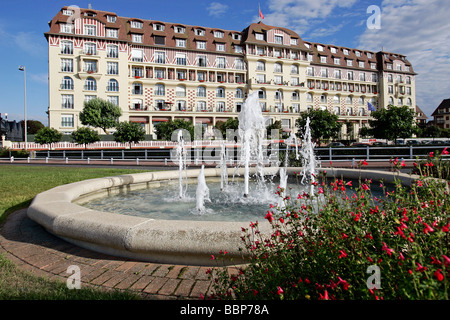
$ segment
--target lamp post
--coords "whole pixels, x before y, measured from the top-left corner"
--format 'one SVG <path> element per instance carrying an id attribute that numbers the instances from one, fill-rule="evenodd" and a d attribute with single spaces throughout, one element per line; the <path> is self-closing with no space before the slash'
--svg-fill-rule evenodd
<path id="1" fill-rule="evenodd" d="M 25 151 L 27 151 L 27 99 L 26 80 L 26 70 L 25 66 L 19 66 L 19 70 L 24 72 L 24 129 L 25 147 Z"/>

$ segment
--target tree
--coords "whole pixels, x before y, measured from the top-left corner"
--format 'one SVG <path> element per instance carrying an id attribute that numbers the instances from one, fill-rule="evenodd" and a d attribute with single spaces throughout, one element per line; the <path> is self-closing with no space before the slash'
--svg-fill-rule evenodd
<path id="1" fill-rule="evenodd" d="M 42 144 L 40 145 L 60 142 L 63 136 L 60 132 L 53 128 L 51 128 L 45 127 L 41 129 L 35 134 L 34 141 L 37 143 Z"/>
<path id="2" fill-rule="evenodd" d="M 423 137 L 429 137 L 434 138 L 441 137 L 442 133 L 442 129 L 440 127 L 433 125 L 429 126 L 427 126 L 427 127 L 423 129 L 422 134 Z"/>
<path id="3" fill-rule="evenodd" d="M 27 134 L 33 135 L 34 134 L 35 134 L 41 129 L 45 127 L 40 121 L 34 120 L 27 120 Z M 23 130 L 24 130 L 24 120 L 20 121 L 20 124 Z"/>
<path id="4" fill-rule="evenodd" d="M 79 117 L 80 120 L 83 125 L 88 125 L 96 128 L 100 128 L 107 134 L 109 134 L 108 129 L 113 128 L 118 124 L 118 119 L 122 113 L 120 108 L 112 103 L 98 98 L 96 98 L 84 103 L 84 107 L 82 112 L 80 112 Z"/>
<path id="5" fill-rule="evenodd" d="M 72 139 L 78 144 L 83 144 L 85 145 L 99 141 L 100 141 L 100 137 L 97 131 L 91 129 L 87 127 L 82 127 L 80 128 L 79 128 L 71 134 Z"/>
<path id="6" fill-rule="evenodd" d="M 239 125 L 239 120 L 236 118 L 230 118 L 225 121 L 217 121 L 215 127 L 221 132 L 223 139 L 228 139 L 237 141 L 237 139 L 236 135 L 238 131 Z M 229 136 L 227 134 L 227 130 L 232 130 L 235 135 Z"/>
<path id="7" fill-rule="evenodd" d="M 375 111 L 371 114 L 374 119 L 369 121 L 370 128 L 368 133 L 375 138 L 380 139 L 386 139 L 394 142 L 399 138 L 410 138 L 415 132 L 415 113 L 407 106 L 398 107 L 389 105 L 387 109 L 383 109 Z"/>
<path id="8" fill-rule="evenodd" d="M 131 142 L 138 143 L 141 141 L 145 140 L 145 130 L 140 124 L 132 122 L 120 122 L 116 127 L 116 131 L 113 135 L 116 142 L 129 143 L 131 148 Z"/>
<path id="9" fill-rule="evenodd" d="M 157 135 L 158 139 L 169 141 L 171 141 L 172 137 L 172 135 L 176 130 L 180 129 L 184 129 L 188 131 L 192 140 L 194 137 L 194 127 L 191 122 L 183 120 L 184 119 L 177 119 L 175 120 L 171 120 L 167 122 L 163 122 L 159 123 L 155 126 L 155 131 Z"/>
<path id="10" fill-rule="evenodd" d="M 327 110 L 315 109 L 317 110 L 311 109 L 306 112 L 303 112 L 300 117 L 296 121 L 296 126 L 299 130 L 297 137 L 303 134 L 306 124 L 308 118 L 310 118 L 310 123 L 311 135 L 312 139 L 316 141 L 319 146 L 322 140 L 327 140 L 337 138 L 339 134 L 342 124 L 338 122 L 338 115 L 332 114 Z"/>

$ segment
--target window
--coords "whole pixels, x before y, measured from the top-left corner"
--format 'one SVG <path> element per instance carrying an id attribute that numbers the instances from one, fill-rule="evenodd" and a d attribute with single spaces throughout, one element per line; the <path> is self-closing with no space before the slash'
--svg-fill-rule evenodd
<path id="1" fill-rule="evenodd" d="M 165 85 L 163 84 L 156 84 L 155 87 L 155 95 L 160 96 L 164 96 L 165 94 Z"/>
<path id="2" fill-rule="evenodd" d="M 197 87 L 197 97 L 206 97 L 206 88 L 202 86 L 198 86 L 200 87 Z"/>
<path id="3" fill-rule="evenodd" d="M 308 102 L 312 102 L 313 101 L 313 97 L 311 93 L 307 93 L 306 97 L 307 101 Z"/>
<path id="4" fill-rule="evenodd" d="M 186 97 L 186 88 L 187 87 L 183 86 L 180 85 L 176 87 L 176 96 L 179 97 Z"/>
<path id="5" fill-rule="evenodd" d="M 61 59 L 61 71 L 64 72 L 73 72 L 73 60 L 71 59 Z"/>
<path id="6" fill-rule="evenodd" d="M 346 104 L 352 104 L 352 97 L 350 96 L 349 95 L 346 99 Z"/>
<path id="7" fill-rule="evenodd" d="M 334 64 L 336 65 L 340 65 L 340 58 L 334 58 Z"/>
<path id="8" fill-rule="evenodd" d="M 325 56 L 320 56 L 320 62 L 323 63 L 327 63 L 327 57 Z"/>
<path id="9" fill-rule="evenodd" d="M 74 97 L 73 95 L 69 95 L 65 94 L 61 96 L 62 98 L 62 109 L 73 109 L 74 107 Z"/>
<path id="10" fill-rule="evenodd" d="M 184 39 L 176 39 L 176 45 L 177 47 L 181 47 L 185 48 L 186 46 L 186 40 Z"/>
<path id="11" fill-rule="evenodd" d="M 88 55 L 96 55 L 96 52 L 97 48 L 95 43 L 87 42 L 84 45 L 84 53 Z"/>
<path id="12" fill-rule="evenodd" d="M 63 15 L 70 16 L 71 16 L 75 13 L 74 12 L 73 10 L 69 10 L 65 9 L 64 11 L 63 9 Z"/>
<path id="13" fill-rule="evenodd" d="M 371 59 L 372 57 L 373 59 L 373 54 L 369 52 L 367 52 L 367 57 Z"/>
<path id="14" fill-rule="evenodd" d="M 239 45 L 235 45 L 234 47 L 235 49 L 235 53 L 243 53 L 243 47 Z"/>
<path id="15" fill-rule="evenodd" d="M 350 80 L 354 80 L 353 71 L 348 71 L 347 74 L 347 79 Z"/>
<path id="16" fill-rule="evenodd" d="M 85 98 L 85 102 L 88 102 L 98 97 L 94 95 L 86 95 Z"/>
<path id="17" fill-rule="evenodd" d="M 132 77 L 143 77 L 144 70 L 142 69 L 144 68 L 138 67 L 132 67 Z"/>
<path id="18" fill-rule="evenodd" d="M 118 92 L 119 90 L 119 85 L 118 81 L 114 79 L 110 79 L 108 82 L 107 89 L 107 91 L 112 92 Z"/>
<path id="19" fill-rule="evenodd" d="M 165 45 L 165 37 L 163 36 L 154 36 L 154 40 L 156 45 Z"/>
<path id="20" fill-rule="evenodd" d="M 216 97 L 219 98 L 225 98 L 225 88 L 221 87 L 219 87 L 218 89 L 217 87 L 216 93 Z"/>
<path id="21" fill-rule="evenodd" d="M 339 79 L 341 79 L 341 70 L 339 70 L 335 69 L 334 72 L 334 78 Z"/>
<path id="22" fill-rule="evenodd" d="M 339 104 L 340 100 L 339 96 L 337 95 L 336 94 L 333 98 L 333 104 Z"/>
<path id="23" fill-rule="evenodd" d="M 164 79 L 165 77 L 165 70 L 163 69 L 156 68 L 155 71 L 155 78 L 158 79 Z"/>
<path id="24" fill-rule="evenodd" d="M 84 72 L 91 73 L 96 73 L 97 71 L 97 61 L 89 60 L 85 60 L 84 63 Z"/>
<path id="25" fill-rule="evenodd" d="M 393 87 L 394 86 L 390 85 L 388 87 L 388 92 L 389 94 L 393 94 Z"/>
<path id="26" fill-rule="evenodd" d="M 265 74 L 257 74 L 257 83 L 262 84 L 266 83 L 265 76 Z"/>
<path id="27" fill-rule="evenodd" d="M 361 57 L 361 52 L 359 51 L 355 51 L 355 53 L 357 57 Z"/>
<path id="28" fill-rule="evenodd" d="M 297 65 L 292 65 L 291 68 L 291 74 L 299 74 L 299 69 Z"/>
<path id="29" fill-rule="evenodd" d="M 143 27 L 143 23 L 139 21 L 131 21 L 131 27 L 133 28 L 142 29 Z"/>
<path id="30" fill-rule="evenodd" d="M 72 55 L 73 53 L 73 42 L 71 41 L 61 41 L 61 54 L 67 54 Z"/>
<path id="31" fill-rule="evenodd" d="M 307 76 L 314 76 L 314 67 L 307 67 Z"/>
<path id="32" fill-rule="evenodd" d="M 353 60 L 347 59 L 347 66 L 353 66 Z"/>
<path id="33" fill-rule="evenodd" d="M 217 57 L 216 60 L 216 67 L 219 68 L 226 68 L 226 61 L 225 57 Z"/>
<path id="34" fill-rule="evenodd" d="M 387 64 L 386 66 L 388 70 L 392 70 L 392 64 Z"/>
<path id="35" fill-rule="evenodd" d="M 187 54 L 177 53 L 176 56 L 176 64 L 179 65 L 185 65 L 187 64 L 186 55 Z"/>
<path id="36" fill-rule="evenodd" d="M 73 79 L 67 76 L 63 78 L 61 84 L 61 89 L 64 90 L 73 90 L 74 88 L 74 84 Z"/>
<path id="37" fill-rule="evenodd" d="M 359 67 L 362 68 L 366 67 L 365 66 L 365 65 L 364 61 L 359 61 L 358 64 L 359 62 Z"/>
<path id="38" fill-rule="evenodd" d="M 60 32 L 63 33 L 73 33 L 73 25 L 71 24 L 60 24 Z"/>
<path id="39" fill-rule="evenodd" d="M 74 115 L 62 115 L 61 118 L 61 127 L 68 127 L 73 128 L 74 126 Z"/>
<path id="40" fill-rule="evenodd" d="M 411 78 L 412 77 L 408 76 L 406 78 L 406 84 L 411 84 Z"/>
<path id="41" fill-rule="evenodd" d="M 162 24 L 153 24 L 153 29 L 157 31 L 163 31 L 165 30 L 165 26 Z"/>
<path id="42" fill-rule="evenodd" d="M 197 49 L 204 50 L 206 49 L 206 42 L 204 41 L 197 41 Z"/>
<path id="43" fill-rule="evenodd" d="M 256 66 L 257 71 L 265 71 L 265 62 L 263 61 L 257 61 Z"/>
<path id="44" fill-rule="evenodd" d="M 136 82 L 132 84 L 132 93 L 135 95 L 142 95 L 143 93 L 143 87 L 141 83 Z"/>
<path id="45" fill-rule="evenodd" d="M 378 82 L 378 74 L 376 73 L 372 73 L 372 82 Z"/>
<path id="46" fill-rule="evenodd" d="M 180 111 L 186 111 L 186 101 L 184 100 L 177 100 L 176 102 L 177 110 Z"/>
<path id="47" fill-rule="evenodd" d="M 177 70 L 176 75 L 176 79 L 178 80 L 182 79 L 180 80 L 186 80 L 186 71 L 182 70 Z"/>
<path id="48" fill-rule="evenodd" d="M 333 109 L 333 113 L 337 115 L 340 115 L 340 107 L 334 107 Z"/>
<path id="49" fill-rule="evenodd" d="M 110 23 L 115 23 L 116 21 L 116 16 L 112 16 L 108 15 L 107 18 L 107 22 Z"/>
<path id="50" fill-rule="evenodd" d="M 84 35 L 91 36 L 95 36 L 97 35 L 96 30 L 96 26 L 94 25 L 85 25 L 84 28 Z"/>
<path id="51" fill-rule="evenodd" d="M 200 36 L 204 36 L 205 34 L 205 30 L 201 29 L 195 29 L 195 35 Z"/>
<path id="52" fill-rule="evenodd" d="M 325 95 L 321 95 L 320 98 L 320 102 L 322 103 L 326 103 L 327 101 L 327 96 Z"/>
<path id="53" fill-rule="evenodd" d="M 119 73 L 119 71 L 118 62 L 107 62 L 107 74 L 110 75 L 118 75 Z"/>
<path id="54" fill-rule="evenodd" d="M 117 96 L 108 96 L 107 98 L 109 102 L 116 106 L 120 105 L 119 104 L 119 97 Z"/>
<path id="55" fill-rule="evenodd" d="M 362 97 L 361 96 L 358 100 L 359 105 L 364 105 L 364 98 Z"/>
<path id="56" fill-rule="evenodd" d="M 349 54 L 349 50 L 347 49 L 343 49 L 343 51 L 344 55 L 348 55 Z"/>
<path id="57" fill-rule="evenodd" d="M 240 34 L 234 33 L 232 35 L 233 40 L 241 40 L 241 38 L 242 38 Z"/>
<path id="58" fill-rule="evenodd" d="M 242 99 L 244 98 L 244 94 L 242 89 L 241 88 L 237 88 L 235 92 L 235 98 Z"/>
<path id="59" fill-rule="evenodd" d="M 134 110 L 143 110 L 143 103 L 142 99 L 133 99 L 132 104 Z"/>
<path id="60" fill-rule="evenodd" d="M 260 40 L 264 41 L 264 34 L 262 33 L 255 33 L 255 36 L 256 40 Z"/>
<path id="61" fill-rule="evenodd" d="M 407 106 L 412 106 L 412 102 L 411 98 L 407 98 L 406 103 Z"/>
<path id="62" fill-rule="evenodd" d="M 107 57 L 110 58 L 117 58 L 119 57 L 119 53 L 118 46 L 116 45 L 108 45 L 107 48 Z"/>
<path id="63" fill-rule="evenodd" d="M 166 61 L 165 56 L 165 52 L 157 51 L 155 53 L 155 61 L 156 63 L 165 64 Z"/>
<path id="64" fill-rule="evenodd" d="M 307 54 L 307 61 L 311 62 L 312 60 L 313 62 L 313 55 L 311 54 Z"/>
<path id="65" fill-rule="evenodd" d="M 283 84 L 283 77 L 281 76 L 274 76 L 274 80 L 275 84 L 280 85 L 278 84 Z"/>
<path id="66" fill-rule="evenodd" d="M 291 37 L 290 44 L 293 45 L 298 45 L 298 39 L 292 38 Z"/>
<path id="67" fill-rule="evenodd" d="M 257 50 L 257 54 L 259 55 L 263 55 L 265 54 L 265 50 L 264 47 L 262 47 L 258 46 L 256 50 Z"/>
<path id="68" fill-rule="evenodd" d="M 337 48 L 333 47 L 331 47 L 330 50 L 332 53 L 337 53 Z"/>
<path id="69" fill-rule="evenodd" d="M 393 81 L 393 75 L 392 74 L 388 74 L 388 82 L 392 83 Z"/>
<path id="70" fill-rule="evenodd" d="M 139 49 L 132 49 L 131 56 L 132 61 L 137 62 L 143 62 L 143 50 Z"/>
<path id="71" fill-rule="evenodd" d="M 204 101 L 198 101 L 197 104 L 197 111 L 206 111 L 206 102 Z"/>
<path id="72" fill-rule="evenodd" d="M 180 26 L 175 26 L 174 29 L 176 33 L 180 33 L 184 34 L 185 32 L 185 28 Z"/>
<path id="73" fill-rule="evenodd" d="M 300 100 L 299 99 L 299 92 L 296 91 L 292 93 L 292 97 L 291 100 L 296 101 Z"/>
<path id="74" fill-rule="evenodd" d="M 216 44 L 216 51 L 225 51 L 225 44 L 221 44 L 220 43 Z"/>
<path id="75" fill-rule="evenodd" d="M 95 79 L 91 78 L 87 78 L 85 82 L 85 88 L 83 88 L 87 91 L 96 91 L 97 89 L 97 84 Z"/>
<path id="76" fill-rule="evenodd" d="M 143 39 L 143 36 L 140 34 L 132 34 L 132 42 L 138 43 L 142 43 Z"/>
<path id="77" fill-rule="evenodd" d="M 277 35 L 275 35 L 274 39 L 276 44 L 283 44 L 283 36 Z"/>
<path id="78" fill-rule="evenodd" d="M 242 70 L 246 69 L 245 68 L 245 65 L 244 60 L 239 58 L 235 60 L 235 69 Z"/>
<path id="79" fill-rule="evenodd" d="M 258 92 L 258 98 L 261 99 L 266 99 L 266 93 L 264 89 L 260 89 Z"/>
<path id="80" fill-rule="evenodd" d="M 321 68 L 321 77 L 327 78 L 328 76 L 328 69 L 324 68 Z"/>
<path id="81" fill-rule="evenodd" d="M 322 52 L 324 49 L 325 48 L 321 45 L 317 45 L 317 50 Z"/>
<path id="82" fill-rule="evenodd" d="M 219 112 L 224 112 L 225 110 L 225 102 L 219 101 L 221 102 L 217 102 L 216 107 L 216 111 Z"/>
<path id="83" fill-rule="evenodd" d="M 214 31 L 214 37 L 218 38 L 222 38 L 224 37 L 224 33 L 221 31 Z"/>
<path id="84" fill-rule="evenodd" d="M 197 66 L 202 67 L 206 67 L 207 65 L 207 60 L 206 56 L 197 56 Z"/>
<path id="85" fill-rule="evenodd" d="M 110 38 L 118 38 L 118 29 L 112 29 L 108 28 L 107 30 L 106 28 L 106 36 Z"/>
<path id="86" fill-rule="evenodd" d="M 274 72 L 278 72 L 279 73 L 283 72 L 283 68 L 281 63 L 275 63 L 274 66 Z"/>
<path id="87" fill-rule="evenodd" d="M 359 75 L 359 80 L 362 81 L 366 81 L 365 73 L 362 73 L 362 71 Z"/>

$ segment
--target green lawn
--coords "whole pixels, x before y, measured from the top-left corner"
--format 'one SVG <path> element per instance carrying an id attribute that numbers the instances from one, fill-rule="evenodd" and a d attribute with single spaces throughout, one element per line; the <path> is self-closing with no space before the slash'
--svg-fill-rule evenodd
<path id="1" fill-rule="evenodd" d="M 135 170 L 108 168 L 86 168 L 64 167 L 28 166 L 0 165 L 0 223 L 6 219 L 7 215 L 17 210 L 28 206 L 36 194 L 50 189 L 57 186 L 88 179 L 132 173 L 142 172 L 145 170 Z M 116 292 L 106 292 L 90 289 L 70 290 L 63 284 L 37 277 L 17 269 L 15 265 L 0 255 L 0 299 L 50 299 L 65 300 L 80 299 L 93 300 L 104 299 L 108 300 L 115 299 L 135 299 L 139 296 L 130 293 Z"/>

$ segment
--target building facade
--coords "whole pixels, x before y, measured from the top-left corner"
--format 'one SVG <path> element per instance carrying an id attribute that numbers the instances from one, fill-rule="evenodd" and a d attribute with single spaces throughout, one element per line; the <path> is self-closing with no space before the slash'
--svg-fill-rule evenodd
<path id="1" fill-rule="evenodd" d="M 142 19 L 121 17 L 112 12 L 65 7 L 49 22 L 50 30 L 45 34 L 49 47 L 49 125 L 67 134 L 81 126 L 78 116 L 85 101 L 95 98 L 107 99 L 122 108 L 121 121 L 140 122 L 148 134 L 154 134 L 155 125 L 173 119 L 184 119 L 204 126 L 209 133 L 217 122 L 237 117 L 248 94 L 258 91 L 262 110 L 269 122 L 280 120 L 285 131 L 295 131 L 295 122 L 300 113 L 311 108 L 322 108 L 338 115 L 343 125 L 340 139 L 355 138 L 361 126 L 367 124 L 372 109 L 385 108 L 389 105 L 407 105 L 415 109 L 415 73 L 404 55 L 385 52 L 376 52 L 303 41 L 299 35 L 289 29 L 266 25 L 260 22 L 252 24 L 242 31 L 225 30 Z"/>
<path id="2" fill-rule="evenodd" d="M 450 127 L 450 99 L 444 99 L 432 114 L 434 124 L 442 129 L 449 129 Z"/>

